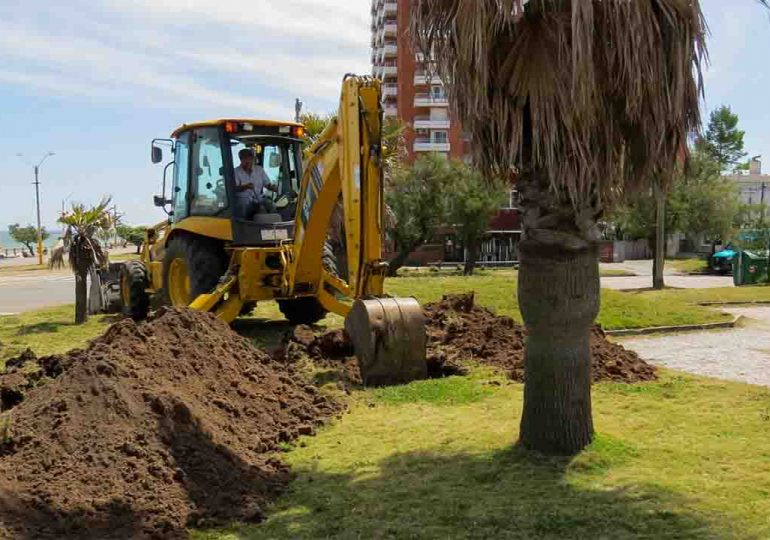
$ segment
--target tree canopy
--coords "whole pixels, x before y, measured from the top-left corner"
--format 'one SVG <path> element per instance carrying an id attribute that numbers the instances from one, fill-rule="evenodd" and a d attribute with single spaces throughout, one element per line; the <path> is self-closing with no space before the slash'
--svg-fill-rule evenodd
<path id="1" fill-rule="evenodd" d="M 31 224 L 23 227 L 17 223 L 8 226 L 8 231 L 11 238 L 25 246 L 29 250 L 31 255 L 35 255 L 35 248 L 37 241 L 37 228 Z M 41 238 L 44 242 L 50 236 L 45 227 L 41 227 Z"/>
<path id="2" fill-rule="evenodd" d="M 708 156 L 718 164 L 722 173 L 742 166 L 742 160 L 748 155 L 744 150 L 744 140 L 745 132 L 738 129 L 739 117 L 731 111 L 729 106 L 723 105 L 711 113 L 707 129 L 699 145 Z"/>
<path id="3" fill-rule="evenodd" d="M 491 218 L 499 211 L 510 191 L 510 187 L 502 181 L 497 179 L 487 179 L 478 169 L 459 161 L 453 161 L 450 166 L 452 175 L 452 179 L 447 194 L 449 223 L 455 230 L 466 251 L 466 262 L 464 271 L 466 275 L 472 274 L 477 260 L 482 240 L 489 227 Z"/>
<path id="4" fill-rule="evenodd" d="M 446 159 L 434 154 L 427 154 L 419 157 L 413 165 L 397 169 L 394 174 L 385 193 L 386 203 L 389 207 L 392 219 L 388 225 L 388 231 L 395 244 L 398 255 L 391 263 L 389 272 L 393 275 L 404 262 L 409 253 L 429 240 L 437 228 L 447 223 L 448 213 L 448 191 L 453 184 L 454 173 L 450 164 Z"/>

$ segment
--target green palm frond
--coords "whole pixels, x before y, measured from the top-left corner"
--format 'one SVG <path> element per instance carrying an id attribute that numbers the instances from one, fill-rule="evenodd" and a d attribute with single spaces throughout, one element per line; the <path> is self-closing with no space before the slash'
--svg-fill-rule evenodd
<path id="1" fill-rule="evenodd" d="M 419 49 L 435 60 L 435 67 L 444 80 L 461 123 L 472 136 L 477 163 L 489 173 L 507 176 L 519 169 L 535 170 L 546 180 L 557 198 L 578 208 L 600 208 L 614 201 L 624 190 L 643 188 L 657 178 L 669 178 L 690 133 L 700 127 L 699 100 L 702 94 L 702 66 L 706 63 L 705 24 L 698 0 L 414 0 L 412 33 Z"/>

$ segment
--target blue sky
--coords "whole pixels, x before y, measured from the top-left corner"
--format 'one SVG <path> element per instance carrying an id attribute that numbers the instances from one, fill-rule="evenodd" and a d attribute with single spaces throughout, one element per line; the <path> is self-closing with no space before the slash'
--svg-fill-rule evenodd
<path id="1" fill-rule="evenodd" d="M 0 229 L 14 222 L 33 223 L 35 218 L 31 167 L 27 165 L 49 150 L 56 152 L 41 168 L 43 222 L 52 228 L 63 200 L 93 202 L 108 193 L 131 223 L 153 223 L 164 215 L 152 206 L 152 197 L 159 189 L 162 170 L 149 162 L 149 140 L 166 136 L 179 124 L 200 119 L 233 116 L 291 119 L 294 97 L 301 96 L 308 110 L 325 112 L 336 108 L 341 77 L 347 72 L 369 73 L 369 0 L 29 0 L 1 0 L 0 17 Z M 770 16 L 753 0 L 701 0 L 712 32 L 710 43 L 711 66 L 706 77 L 706 111 L 725 102 L 740 115 L 748 153 L 765 155 L 765 170 L 770 170 Z"/>

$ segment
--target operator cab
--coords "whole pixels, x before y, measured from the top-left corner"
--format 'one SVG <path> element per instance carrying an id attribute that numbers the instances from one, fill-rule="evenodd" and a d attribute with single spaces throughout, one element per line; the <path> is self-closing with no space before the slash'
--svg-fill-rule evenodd
<path id="1" fill-rule="evenodd" d="M 161 144 L 171 145 L 174 159 L 164 170 L 163 196 L 155 198 L 156 205 L 163 207 L 169 215 L 170 223 L 177 224 L 189 218 L 213 218 L 220 222 L 217 226 L 218 237 L 232 241 L 233 245 L 255 246 L 270 245 L 293 239 L 297 197 L 302 176 L 301 146 L 304 129 L 301 124 L 239 119 L 235 120 L 221 120 L 184 125 L 174 132 L 171 139 L 153 140 L 152 162 L 159 163 L 162 159 Z M 238 153 L 244 149 L 252 150 L 255 165 L 263 169 L 275 191 L 265 189 L 259 195 L 272 200 L 275 212 L 258 211 L 250 220 L 244 218 L 236 203 L 235 169 L 239 164 Z M 166 172 L 172 167 L 171 197 L 166 199 Z"/>

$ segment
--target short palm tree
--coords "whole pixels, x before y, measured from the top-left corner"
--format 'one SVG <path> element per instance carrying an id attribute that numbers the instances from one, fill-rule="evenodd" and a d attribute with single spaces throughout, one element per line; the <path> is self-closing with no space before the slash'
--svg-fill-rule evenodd
<path id="1" fill-rule="evenodd" d="M 58 221 L 65 226 L 62 246 L 52 252 L 50 266 L 62 268 L 65 264 L 65 254 L 67 254 L 67 263 L 76 277 L 75 288 L 76 304 L 75 311 L 75 324 L 82 324 L 86 322 L 88 317 L 87 303 L 87 277 L 91 271 L 104 265 L 107 261 L 107 254 L 99 240 L 100 236 L 112 228 L 112 217 L 107 209 L 110 202 L 110 198 L 105 198 L 97 205 L 89 208 L 82 204 L 73 204 L 70 212 L 64 213 Z"/>
<path id="2" fill-rule="evenodd" d="M 702 89 L 701 67 L 705 57 L 705 26 L 698 0 L 414 0 L 413 5 L 413 34 L 420 49 L 434 59 L 464 128 L 472 135 L 477 163 L 488 173 L 516 179 L 521 198 L 524 234 L 520 246 L 519 305 L 528 330 L 525 359 L 526 378 L 520 442 L 528 448 L 551 454 L 574 454 L 593 440 L 589 333 L 599 309 L 598 219 L 627 193 L 669 180 L 689 134 L 699 128 L 699 100 Z"/>

